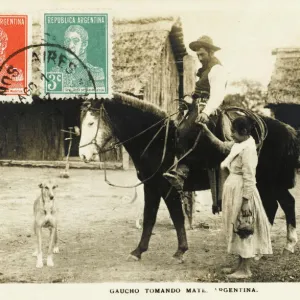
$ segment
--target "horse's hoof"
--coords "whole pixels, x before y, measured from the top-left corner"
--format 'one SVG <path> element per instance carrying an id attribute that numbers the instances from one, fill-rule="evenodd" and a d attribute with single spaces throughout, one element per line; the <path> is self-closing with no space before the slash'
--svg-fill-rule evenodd
<path id="1" fill-rule="evenodd" d="M 173 258 L 176 262 L 180 264 L 184 263 L 184 259 L 183 254 L 179 254 L 175 253 L 173 256 Z"/>
<path id="2" fill-rule="evenodd" d="M 129 255 L 126 260 L 129 261 L 138 261 L 142 258 L 139 258 L 136 256 L 132 254 L 129 254 Z"/>
<path id="3" fill-rule="evenodd" d="M 287 257 L 291 255 L 292 254 L 294 253 L 288 250 L 289 249 L 284 248 L 282 254 L 282 256 Z"/>
<path id="4" fill-rule="evenodd" d="M 177 263 L 179 264 L 183 264 L 184 263 L 184 259 L 182 258 L 177 257 L 173 256 L 173 260 Z"/>

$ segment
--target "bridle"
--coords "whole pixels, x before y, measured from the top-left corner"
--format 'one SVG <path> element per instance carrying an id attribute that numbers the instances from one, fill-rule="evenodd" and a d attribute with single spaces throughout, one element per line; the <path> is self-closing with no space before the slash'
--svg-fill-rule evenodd
<path id="1" fill-rule="evenodd" d="M 99 111 L 99 116 L 97 122 L 97 127 L 95 135 L 93 139 L 89 142 L 85 144 L 79 146 L 79 148 L 82 148 L 93 144 L 94 145 L 97 147 L 99 155 L 101 153 L 103 153 L 111 150 L 115 148 L 114 147 L 110 147 L 110 148 L 103 150 L 99 150 L 102 148 L 107 145 L 107 143 L 111 140 L 113 136 L 111 135 L 106 138 L 103 144 L 105 145 L 103 146 L 101 148 L 97 142 L 97 137 L 100 127 L 100 121 L 102 116 L 101 112 L 102 114 L 104 111 L 104 107 L 102 102 L 101 105 L 99 109 L 96 109 L 89 107 L 87 110 Z"/>

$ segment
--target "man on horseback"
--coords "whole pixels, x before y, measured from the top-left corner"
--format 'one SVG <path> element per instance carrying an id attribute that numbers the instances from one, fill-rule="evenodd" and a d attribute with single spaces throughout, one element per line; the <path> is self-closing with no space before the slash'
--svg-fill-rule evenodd
<path id="1" fill-rule="evenodd" d="M 223 67 L 218 59 L 213 54 L 221 48 L 214 45 L 212 39 L 207 36 L 201 36 L 198 40 L 191 42 L 189 46 L 191 50 L 195 51 L 202 66 L 197 73 L 199 80 L 196 82 L 195 89 L 191 96 L 185 96 L 181 109 L 182 112 L 184 106 L 188 107 L 189 111 L 185 117 L 186 121 L 184 126 L 180 126 L 181 122 L 177 122 L 178 137 L 177 144 L 178 156 L 181 157 L 188 151 L 186 144 L 186 137 L 189 130 L 195 122 L 206 123 L 211 119 L 215 119 L 219 107 L 222 103 L 224 99 L 227 79 L 227 75 Z M 188 177 L 189 171 L 189 166 L 185 160 L 181 160 L 177 165 L 177 168 L 172 170 L 169 172 L 164 174 L 165 177 L 177 190 L 182 191 L 185 179 Z M 211 174 L 209 173 L 211 183 L 212 175 L 216 181 L 215 173 Z M 194 110 L 190 108 L 194 106 Z"/>

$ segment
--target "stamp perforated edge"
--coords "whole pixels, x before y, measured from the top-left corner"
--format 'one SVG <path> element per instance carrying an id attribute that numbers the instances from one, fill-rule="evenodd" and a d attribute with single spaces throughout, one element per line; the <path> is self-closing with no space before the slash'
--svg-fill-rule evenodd
<path id="1" fill-rule="evenodd" d="M 4 103 L 31 103 L 32 99 L 31 94 L 27 93 L 29 94 L 17 95 L 0 95 L 0 101 Z M 12 16 L 27 16 L 27 37 L 26 46 L 31 45 L 32 41 L 32 14 L 28 13 L 20 14 L 22 13 L 14 13 L 10 12 L 8 13 L 2 12 L 0 15 L 3 16 L 9 15 Z M 25 60 L 27 75 L 26 73 L 27 79 L 27 87 L 31 81 L 32 83 L 32 66 L 31 62 L 32 52 L 30 48 L 26 50 Z M 9 58 L 7 57 L 13 53 L 7 53 L 6 58 Z M 8 63 L 9 65 L 9 60 Z"/>

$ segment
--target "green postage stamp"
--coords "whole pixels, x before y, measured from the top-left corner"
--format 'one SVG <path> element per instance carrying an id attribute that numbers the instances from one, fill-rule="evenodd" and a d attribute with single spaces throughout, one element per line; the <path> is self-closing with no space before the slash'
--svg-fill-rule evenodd
<path id="1" fill-rule="evenodd" d="M 111 74 L 111 39 L 110 30 L 111 24 L 108 13 L 46 13 L 44 16 L 44 40 L 47 45 L 44 68 L 45 79 L 44 82 L 44 88 L 45 94 L 56 96 L 67 97 L 71 95 L 79 95 L 104 97 L 111 94 L 111 86 L 110 82 Z"/>

